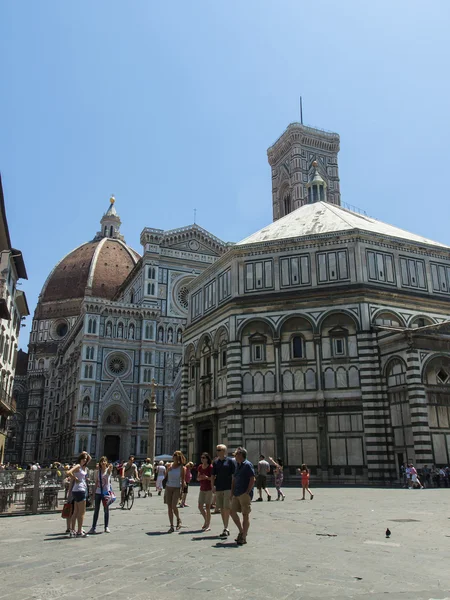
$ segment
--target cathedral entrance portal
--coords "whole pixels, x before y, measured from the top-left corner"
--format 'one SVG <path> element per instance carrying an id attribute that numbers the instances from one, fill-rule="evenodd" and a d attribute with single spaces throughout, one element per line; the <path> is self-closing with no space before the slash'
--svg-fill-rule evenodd
<path id="1" fill-rule="evenodd" d="M 120 457 L 120 435 L 106 435 L 104 443 L 104 454 L 108 459 L 109 461 L 113 462 L 117 461 Z"/>

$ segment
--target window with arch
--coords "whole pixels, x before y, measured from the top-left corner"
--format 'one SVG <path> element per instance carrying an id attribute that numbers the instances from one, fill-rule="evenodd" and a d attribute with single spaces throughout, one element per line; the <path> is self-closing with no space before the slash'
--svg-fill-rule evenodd
<path id="1" fill-rule="evenodd" d="M 211 347 L 207 341 L 205 341 L 202 347 L 201 356 L 201 375 L 204 377 L 211 375 Z"/>
<path id="2" fill-rule="evenodd" d="M 142 411 L 142 418 L 146 419 L 149 415 L 149 410 L 150 406 L 149 401 L 148 399 L 145 399 L 143 404 Z"/>
<path id="3" fill-rule="evenodd" d="M 291 197 L 289 193 L 288 193 L 284 196 L 283 200 L 283 204 L 284 214 L 285 215 L 289 214 L 292 210 Z"/>
<path id="4" fill-rule="evenodd" d="M 88 321 L 88 333 L 95 334 L 96 332 L 97 327 L 97 323 L 95 319 L 91 318 Z"/>
<path id="5" fill-rule="evenodd" d="M 133 304 L 135 299 L 135 293 L 133 288 L 130 292 L 130 303 Z"/>
<path id="6" fill-rule="evenodd" d="M 94 347 L 88 347 L 90 346 L 86 347 L 86 359 L 91 360 L 95 359 L 94 358 Z"/>
<path id="7" fill-rule="evenodd" d="M 292 337 L 291 342 L 291 359 L 303 359 L 305 356 L 304 344 L 304 340 L 302 336 L 297 335 Z"/>
<path id="8" fill-rule="evenodd" d="M 156 288 L 155 283 L 151 283 L 151 282 L 147 284 L 147 295 L 151 295 L 154 296 Z"/>
<path id="9" fill-rule="evenodd" d="M 157 279 L 156 278 L 156 271 L 155 267 L 149 266 L 148 268 L 147 275 L 148 279 L 153 280 Z"/>
<path id="10" fill-rule="evenodd" d="M 383 326 L 401 327 L 403 326 L 401 322 L 399 317 L 393 313 L 387 312 L 382 312 L 377 316 L 375 320 L 375 324 Z"/>
<path id="11" fill-rule="evenodd" d="M 151 383 L 152 379 L 152 369 L 147 369 L 147 368 L 143 370 L 143 379 L 144 383 Z"/>
<path id="12" fill-rule="evenodd" d="M 144 354 L 144 364 L 150 365 L 151 363 L 152 365 L 152 352 L 150 351 L 146 351 Z"/>
<path id="13" fill-rule="evenodd" d="M 411 321 L 410 328 L 417 328 L 429 326 L 434 324 L 432 320 L 430 318 L 424 317 L 416 317 Z"/>
<path id="14" fill-rule="evenodd" d="M 154 337 L 154 331 L 153 324 L 149 323 L 147 323 L 145 327 L 145 338 L 148 339 L 153 339 Z"/>
<path id="15" fill-rule="evenodd" d="M 347 356 L 348 352 L 348 331 L 341 327 L 336 327 L 329 331 L 330 336 L 331 348 L 331 355 L 335 358 L 341 358 Z"/>
<path id="16" fill-rule="evenodd" d="M 113 237 L 113 227 L 111 224 L 110 229 L 110 237 Z"/>

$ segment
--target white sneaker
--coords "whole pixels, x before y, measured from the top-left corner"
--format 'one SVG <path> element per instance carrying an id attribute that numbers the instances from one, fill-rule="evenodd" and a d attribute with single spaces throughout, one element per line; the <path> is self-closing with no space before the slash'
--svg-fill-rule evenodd
<path id="1" fill-rule="evenodd" d="M 105 527 L 105 533 L 110 533 L 110 531 L 109 527 Z"/>

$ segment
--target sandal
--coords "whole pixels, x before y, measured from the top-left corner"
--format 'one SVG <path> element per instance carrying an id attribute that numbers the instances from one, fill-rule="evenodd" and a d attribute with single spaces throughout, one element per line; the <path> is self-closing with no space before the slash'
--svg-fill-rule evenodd
<path id="1" fill-rule="evenodd" d="M 172 526 L 171 525 L 168 531 L 169 534 L 174 532 L 174 527 Z"/>
<path id="2" fill-rule="evenodd" d="M 242 535 L 240 532 L 237 537 L 236 539 L 235 537 L 235 542 L 239 544 L 242 539 Z"/>
<path id="3" fill-rule="evenodd" d="M 180 530 L 182 525 L 182 523 L 180 519 L 177 520 L 176 530 Z"/>

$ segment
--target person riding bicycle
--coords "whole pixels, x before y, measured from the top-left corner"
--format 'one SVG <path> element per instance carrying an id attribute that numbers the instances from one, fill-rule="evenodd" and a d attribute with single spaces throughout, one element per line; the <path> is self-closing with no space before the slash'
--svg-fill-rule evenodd
<path id="1" fill-rule="evenodd" d="M 123 507 L 125 498 L 125 493 L 130 483 L 139 481 L 138 472 L 137 468 L 134 462 L 135 458 L 135 455 L 130 455 L 128 460 L 123 466 L 123 476 L 121 490 L 121 501 L 120 506 Z"/>

